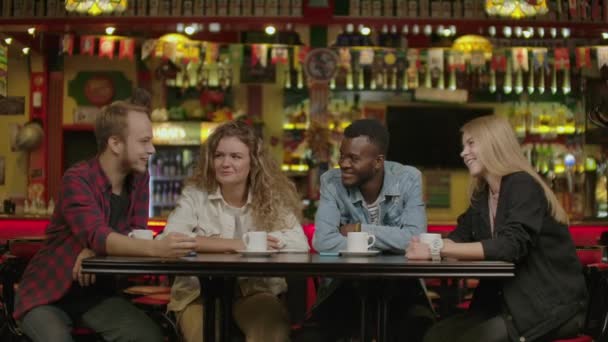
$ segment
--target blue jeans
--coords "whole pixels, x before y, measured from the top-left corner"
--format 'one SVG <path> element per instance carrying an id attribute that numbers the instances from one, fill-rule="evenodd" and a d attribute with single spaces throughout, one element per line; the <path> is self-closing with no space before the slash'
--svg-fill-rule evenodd
<path id="1" fill-rule="evenodd" d="M 21 326 L 24 333 L 35 342 L 51 341 L 58 342 L 69 342 L 73 341 L 71 334 L 74 321 L 87 327 L 99 334 L 107 341 L 123 341 L 162 342 L 163 338 L 160 327 L 143 312 L 122 297 L 114 296 L 103 299 L 80 315 L 75 316 L 72 312 L 68 312 L 59 305 L 54 304 L 38 306 L 28 312 L 21 321 Z"/>

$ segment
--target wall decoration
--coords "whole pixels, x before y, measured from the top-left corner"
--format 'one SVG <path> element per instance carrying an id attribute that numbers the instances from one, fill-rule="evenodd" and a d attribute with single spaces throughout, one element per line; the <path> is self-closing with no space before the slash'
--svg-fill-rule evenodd
<path id="1" fill-rule="evenodd" d="M 73 98 L 78 106 L 96 106 L 100 107 L 117 100 L 125 99 L 131 96 L 132 87 L 132 83 L 122 72 L 116 71 L 104 71 L 102 72 L 90 71 L 79 72 L 73 80 L 69 81 L 68 86 L 68 95 Z"/>
<path id="2" fill-rule="evenodd" d="M 0 185 L 5 185 L 5 164 L 6 166 L 5 158 L 4 156 L 0 156 Z"/>
<path id="3" fill-rule="evenodd" d="M 451 183 L 450 176 L 450 172 L 436 171 L 425 170 L 424 176 L 425 182 L 424 188 L 425 192 L 424 196 L 427 208 L 450 208 L 450 189 Z"/>
<path id="4" fill-rule="evenodd" d="M 0 115 L 21 115 L 25 114 L 25 98 L 22 96 L 18 96 L 4 97 L 0 96 Z"/>

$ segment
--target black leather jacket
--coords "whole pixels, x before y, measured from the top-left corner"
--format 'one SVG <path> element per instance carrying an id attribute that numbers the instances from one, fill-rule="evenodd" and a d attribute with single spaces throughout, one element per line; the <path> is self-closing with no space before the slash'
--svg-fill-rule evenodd
<path id="1" fill-rule="evenodd" d="M 499 260 L 516 263 L 515 278 L 480 282 L 471 308 L 490 307 L 499 311 L 505 319 L 511 340 L 523 342 L 537 339 L 557 328 L 576 314 L 585 310 L 587 303 L 587 292 L 581 265 L 567 226 L 557 222 L 551 215 L 542 187 L 526 172 L 517 172 L 503 177 L 501 181 L 500 193 L 496 212 L 494 237 L 492 236 L 490 227 L 487 189 L 477 194 L 466 212 L 458 218 L 457 228 L 449 235 L 449 239 L 458 242 L 482 242 L 485 260 Z"/>

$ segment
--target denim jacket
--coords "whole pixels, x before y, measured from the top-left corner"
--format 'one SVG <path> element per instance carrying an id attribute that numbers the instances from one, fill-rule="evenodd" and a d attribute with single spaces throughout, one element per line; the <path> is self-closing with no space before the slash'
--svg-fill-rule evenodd
<path id="1" fill-rule="evenodd" d="M 315 218 L 315 232 L 313 240 L 313 247 L 320 252 L 336 252 L 346 249 L 346 238 L 339 233 L 340 226 L 351 223 L 361 223 L 361 230 L 373 234 L 376 238 L 375 249 L 397 253 L 403 253 L 412 236 L 419 235 L 427 230 L 425 207 L 421 192 L 421 173 L 415 167 L 405 166 L 395 162 L 385 161 L 383 186 L 379 195 L 380 217 L 380 225 L 369 224 L 370 219 L 369 214 L 364 205 L 364 199 L 358 188 L 346 188 L 341 182 L 341 170 L 333 169 L 322 174 L 320 189 L 321 194 L 319 206 Z"/>

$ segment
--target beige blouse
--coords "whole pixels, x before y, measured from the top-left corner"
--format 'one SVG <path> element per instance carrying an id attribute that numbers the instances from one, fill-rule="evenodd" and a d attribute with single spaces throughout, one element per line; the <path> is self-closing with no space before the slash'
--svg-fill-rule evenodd
<path id="1" fill-rule="evenodd" d="M 239 212 L 238 222 L 245 231 L 254 231 L 253 219 L 251 213 L 251 194 L 249 194 L 247 201 L 243 210 L 234 211 L 224 200 L 219 189 L 214 193 L 209 193 L 191 186 L 185 187 L 176 207 L 170 215 L 164 230 L 157 238 L 161 239 L 169 233 L 176 232 L 187 234 L 194 233 L 201 236 L 224 238 L 230 239 L 235 238 L 237 219 L 234 215 Z M 200 295 L 200 285 L 196 276 L 181 276 L 176 278 L 171 290 L 171 300 L 167 308 L 172 311 L 181 311 Z M 309 250 L 308 242 L 302 228 L 294 214 L 288 213 L 286 221 L 286 227 L 281 230 L 268 233 L 286 243 L 284 248 L 304 250 Z M 287 284 L 283 278 L 239 278 L 238 282 L 243 296 L 259 292 L 269 292 L 277 295 L 287 290 Z"/>

